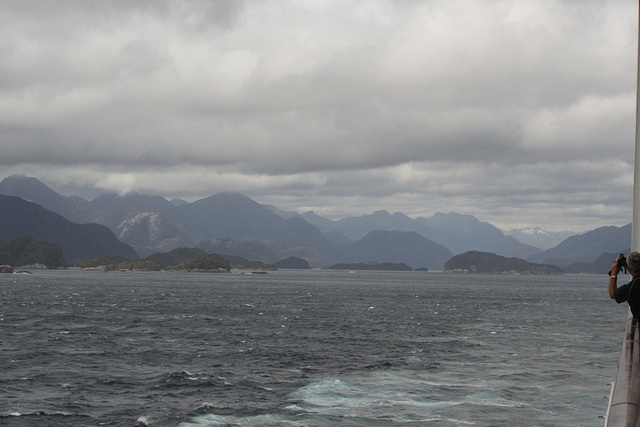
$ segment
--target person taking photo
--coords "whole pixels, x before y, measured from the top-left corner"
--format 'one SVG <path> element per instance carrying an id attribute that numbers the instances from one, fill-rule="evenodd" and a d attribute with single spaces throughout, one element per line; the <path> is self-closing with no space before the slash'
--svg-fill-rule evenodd
<path id="1" fill-rule="evenodd" d="M 618 303 L 627 301 L 631 310 L 633 317 L 640 320 L 640 282 L 640 266 L 640 253 L 636 252 L 631 252 L 625 259 L 622 255 L 615 261 L 609 274 L 609 296 Z M 623 268 L 627 269 L 632 278 L 630 282 L 619 287 L 617 285 L 618 274 Z"/>

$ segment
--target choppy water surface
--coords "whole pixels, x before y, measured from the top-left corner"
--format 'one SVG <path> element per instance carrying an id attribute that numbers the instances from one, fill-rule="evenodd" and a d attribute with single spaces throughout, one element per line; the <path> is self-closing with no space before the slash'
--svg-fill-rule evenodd
<path id="1" fill-rule="evenodd" d="M 106 273 L 70 271 L 37 271 L 31 275 L 0 275 L 0 425 L 226 426 L 382 426 L 402 424 L 432 426 L 602 426 L 610 382 L 614 379 L 628 310 L 608 300 L 606 276 L 558 276 L 443 275 L 438 273 L 396 272 L 277 271 L 267 275 L 150 273 Z"/>

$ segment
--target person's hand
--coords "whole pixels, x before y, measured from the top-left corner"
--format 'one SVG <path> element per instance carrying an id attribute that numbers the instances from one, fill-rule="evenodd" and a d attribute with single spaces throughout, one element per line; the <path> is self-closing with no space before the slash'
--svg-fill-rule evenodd
<path id="1" fill-rule="evenodd" d="M 611 269 L 611 276 L 617 276 L 621 269 L 618 265 L 619 259 L 620 258 L 616 259 Z"/>

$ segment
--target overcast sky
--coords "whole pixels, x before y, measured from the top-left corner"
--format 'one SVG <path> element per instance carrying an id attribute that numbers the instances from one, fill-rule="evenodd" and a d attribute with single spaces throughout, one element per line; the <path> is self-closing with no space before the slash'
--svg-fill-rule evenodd
<path id="1" fill-rule="evenodd" d="M 17 172 L 36 177 L 63 194 L 97 195 L 106 192 L 138 192 L 193 200 L 223 191 L 234 191 L 285 210 L 308 211 L 333 219 L 385 210 L 428 218 L 436 212 L 470 214 L 505 230 L 535 225 L 551 231 L 585 231 L 605 225 L 623 225 L 631 223 L 634 151 L 638 2 L 627 0 L 197 0 L 170 1 L 0 0 L 0 179 Z"/>

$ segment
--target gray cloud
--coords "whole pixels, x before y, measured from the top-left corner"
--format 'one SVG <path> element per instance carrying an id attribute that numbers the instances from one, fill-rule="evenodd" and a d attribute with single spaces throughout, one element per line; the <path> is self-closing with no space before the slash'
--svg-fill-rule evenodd
<path id="1" fill-rule="evenodd" d="M 69 0 L 53 3 L 22 0 L 0 3 L 0 175 L 21 172 L 37 176 L 64 192 L 143 191 L 174 197 L 198 198 L 219 191 L 237 191 L 286 209 L 313 209 L 328 216 L 363 214 L 380 208 L 420 216 L 451 211 L 473 214 L 498 226 L 539 225 L 549 229 L 583 229 L 630 222 L 634 127 L 637 24 L 636 6 L 622 1 L 489 1 L 453 0 L 342 2 L 195 1 L 90 2 Z"/>

